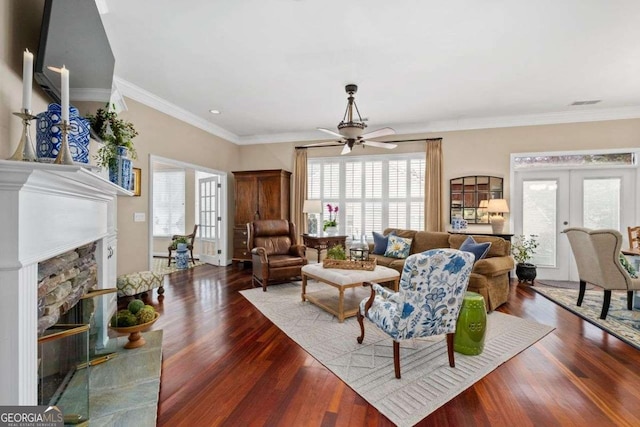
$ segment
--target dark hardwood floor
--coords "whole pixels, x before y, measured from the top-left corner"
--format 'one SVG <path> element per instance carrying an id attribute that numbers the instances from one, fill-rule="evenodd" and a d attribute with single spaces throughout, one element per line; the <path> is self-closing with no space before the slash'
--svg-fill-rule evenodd
<path id="1" fill-rule="evenodd" d="M 393 424 L 285 335 L 237 292 L 251 287 L 250 269 L 204 266 L 171 274 L 163 302 L 158 302 L 155 292 L 151 300 L 162 314 L 153 329 L 164 329 L 162 374 L 158 418 L 158 426 L 377 426 L 385 426 Z M 509 302 L 501 307 L 500 311 L 554 326 L 553 332 L 504 364 L 420 422 L 420 426 L 626 426 L 640 425 L 640 352 L 523 286 L 512 283 Z"/>

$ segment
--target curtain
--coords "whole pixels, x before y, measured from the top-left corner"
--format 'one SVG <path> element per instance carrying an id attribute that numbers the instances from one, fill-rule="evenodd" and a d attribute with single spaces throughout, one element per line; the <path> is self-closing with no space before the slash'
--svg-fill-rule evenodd
<path id="1" fill-rule="evenodd" d="M 307 196 L 307 150 L 304 148 L 296 148 L 295 153 L 293 179 L 293 211 L 292 220 L 295 225 L 298 232 L 298 244 L 302 244 L 302 239 L 301 234 L 307 232 L 307 221 L 305 221 L 305 215 L 303 212 L 303 206 Z"/>
<path id="2" fill-rule="evenodd" d="M 442 206 L 443 201 L 442 182 L 443 175 L 442 166 L 443 159 L 442 148 L 442 138 L 426 141 L 425 186 L 424 208 L 425 216 L 425 231 L 444 231 L 443 225 Z"/>

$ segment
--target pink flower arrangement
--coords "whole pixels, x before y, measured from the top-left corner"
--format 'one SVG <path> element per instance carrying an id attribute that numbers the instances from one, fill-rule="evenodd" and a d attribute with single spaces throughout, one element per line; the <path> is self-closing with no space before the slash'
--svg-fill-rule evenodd
<path id="1" fill-rule="evenodd" d="M 339 206 L 334 206 L 330 204 L 327 204 L 327 209 L 329 213 L 329 219 L 324 221 L 323 226 L 323 232 L 324 230 L 325 232 L 328 227 L 337 227 L 337 215 L 339 210 Z"/>

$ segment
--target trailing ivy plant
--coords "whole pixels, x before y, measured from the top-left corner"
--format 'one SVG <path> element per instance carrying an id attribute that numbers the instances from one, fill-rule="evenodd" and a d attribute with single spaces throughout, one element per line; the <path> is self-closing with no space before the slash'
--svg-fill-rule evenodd
<path id="1" fill-rule="evenodd" d="M 111 167 L 115 167 L 117 159 L 118 147 L 124 147 L 128 150 L 129 156 L 133 159 L 137 159 L 137 153 L 133 144 L 133 140 L 138 134 L 133 124 L 124 120 L 119 118 L 115 110 L 115 104 L 107 105 L 103 108 L 99 108 L 95 115 L 88 115 L 87 118 L 89 120 L 92 130 L 103 143 L 96 154 L 96 158 L 98 166 Z"/>
<path id="2" fill-rule="evenodd" d="M 527 263 L 533 256 L 539 244 L 537 241 L 537 235 L 531 235 L 527 238 L 525 235 L 514 236 L 514 240 L 512 244 L 511 251 L 515 261 L 519 264 Z"/>

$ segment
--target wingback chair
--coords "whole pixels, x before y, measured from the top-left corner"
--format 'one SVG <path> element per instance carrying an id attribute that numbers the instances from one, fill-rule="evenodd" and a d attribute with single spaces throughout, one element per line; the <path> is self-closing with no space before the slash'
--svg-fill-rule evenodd
<path id="1" fill-rule="evenodd" d="M 293 277 L 301 277 L 301 269 L 307 262 L 305 245 L 296 245 L 296 232 L 295 225 L 287 220 L 258 220 L 247 224 L 248 230 L 248 248 L 252 255 L 253 270 L 252 282 L 255 287 L 257 283 L 263 287 L 263 291 L 267 290 L 268 282 L 284 281 Z"/>
<path id="2" fill-rule="evenodd" d="M 400 280 L 400 288 L 398 292 L 393 292 L 375 283 L 365 283 L 372 286 L 371 296 L 361 301 L 357 317 L 362 334 L 356 339 L 359 343 L 363 342 L 365 332 L 363 320 L 365 316 L 393 339 L 394 368 L 396 378 L 400 378 L 399 341 L 421 337 L 446 334 L 449 365 L 455 367 L 453 350 L 456 324 L 468 284 L 474 261 L 474 254 L 453 249 L 435 249 L 411 255 L 406 259 Z"/>
<path id="3" fill-rule="evenodd" d="M 612 290 L 627 290 L 627 309 L 632 310 L 633 290 L 640 290 L 640 279 L 632 278 L 620 261 L 620 254 L 623 239 L 619 231 L 611 229 L 590 230 L 590 229 L 574 227 L 563 231 L 568 237 L 576 263 L 579 275 L 580 287 L 577 303 L 578 307 L 582 305 L 587 283 L 604 288 L 604 299 L 600 318 L 605 320 L 610 304 Z"/>
<path id="4" fill-rule="evenodd" d="M 197 233 L 198 225 L 196 224 L 192 233 L 187 235 L 173 235 L 171 244 L 168 248 L 168 266 L 171 266 L 171 261 L 172 251 L 177 250 L 177 244 L 176 240 L 179 238 L 184 238 L 188 239 L 187 248 L 190 251 L 191 261 L 194 265 L 195 263 L 193 252 L 195 238 Z"/>

